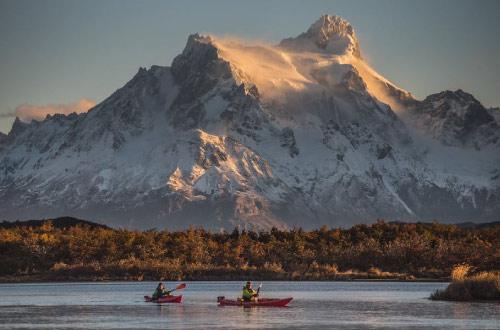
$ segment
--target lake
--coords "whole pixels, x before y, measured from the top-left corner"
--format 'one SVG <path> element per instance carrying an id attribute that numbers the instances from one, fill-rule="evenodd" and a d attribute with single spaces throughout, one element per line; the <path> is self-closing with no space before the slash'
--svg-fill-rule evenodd
<path id="1" fill-rule="evenodd" d="M 365 282 L 264 282 L 261 297 L 294 297 L 288 308 L 262 308 L 218 307 L 216 301 L 217 296 L 235 297 L 241 293 L 244 282 L 227 281 L 223 282 L 187 282 L 187 287 L 178 293 L 183 293 L 183 302 L 179 304 L 157 304 L 144 302 L 143 296 L 152 294 L 158 282 L 45 283 L 0 284 L 0 329 L 25 329 L 29 328 L 46 329 L 145 329 L 167 328 L 182 329 L 236 328 L 337 329 L 429 329 L 500 329 L 500 303 L 478 303 L 437 302 L 426 299 L 434 290 L 446 287 L 447 283 Z M 180 283 L 164 282 L 166 289 L 174 288 Z"/>

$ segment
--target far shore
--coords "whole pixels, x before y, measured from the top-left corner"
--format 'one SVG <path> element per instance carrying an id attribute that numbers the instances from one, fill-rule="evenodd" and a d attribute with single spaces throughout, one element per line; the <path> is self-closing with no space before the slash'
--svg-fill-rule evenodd
<path id="1" fill-rule="evenodd" d="M 248 277 L 239 277 L 219 276 L 181 277 L 176 279 L 170 278 L 156 278 L 140 276 L 57 276 L 45 274 L 14 276 L 0 276 L 0 284 L 13 283 L 41 283 L 45 282 L 50 283 L 87 282 L 129 282 L 182 281 L 246 281 L 249 279 L 256 281 L 321 281 L 326 282 L 330 281 L 347 282 L 351 281 L 370 282 L 441 282 L 445 283 L 451 280 L 448 278 L 416 278 L 412 276 L 397 275 L 385 276 L 365 276 L 349 274 L 339 274 L 336 276 L 315 276 L 309 275 L 299 276 L 285 275 L 277 277 L 267 278 L 256 276 L 252 276 L 250 272 Z"/>

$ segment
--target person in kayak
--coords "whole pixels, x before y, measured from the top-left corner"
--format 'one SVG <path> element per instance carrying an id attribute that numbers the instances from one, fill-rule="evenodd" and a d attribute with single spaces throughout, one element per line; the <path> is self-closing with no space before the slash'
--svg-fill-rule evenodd
<path id="1" fill-rule="evenodd" d="M 243 301 L 252 301 L 259 296 L 260 287 L 258 291 L 253 290 L 252 288 L 252 284 L 249 280 L 243 288 Z"/>
<path id="2" fill-rule="evenodd" d="M 162 283 L 159 283 L 152 296 L 152 299 L 156 299 L 168 296 L 172 295 L 171 294 L 171 292 L 166 290 L 163 285 Z"/>

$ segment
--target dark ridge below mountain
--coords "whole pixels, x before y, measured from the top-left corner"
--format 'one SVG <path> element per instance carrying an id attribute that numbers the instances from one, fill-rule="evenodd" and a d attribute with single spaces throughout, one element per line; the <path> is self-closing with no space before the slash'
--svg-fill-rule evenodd
<path id="1" fill-rule="evenodd" d="M 493 221 L 495 222 L 481 223 L 477 223 L 467 222 L 456 224 L 457 227 L 465 229 L 476 229 L 491 228 L 495 227 L 500 226 L 500 221 Z"/>
<path id="2" fill-rule="evenodd" d="M 42 226 L 46 223 L 50 221 L 55 228 L 64 229 L 68 229 L 79 225 L 82 226 L 88 226 L 92 229 L 102 228 L 105 229 L 112 229 L 105 225 L 97 223 L 91 221 L 83 220 L 71 217 L 66 216 L 52 219 L 33 220 L 21 221 L 18 220 L 14 222 L 4 221 L 0 223 L 0 228 L 8 229 L 18 227 L 27 227 L 38 228 Z"/>
<path id="3" fill-rule="evenodd" d="M 500 226 L 500 221 L 492 221 L 494 222 L 477 223 L 467 222 L 451 224 L 449 225 L 454 225 L 458 228 L 465 229 L 477 229 L 492 228 Z M 405 226 L 410 225 L 421 224 L 427 226 L 431 226 L 435 223 L 427 222 L 408 222 L 396 221 L 392 221 L 387 223 L 390 225 L 396 225 Z M 439 225 L 441 223 L 435 222 Z"/>
<path id="4" fill-rule="evenodd" d="M 53 227 L 61 229 L 68 229 L 77 226 L 89 226 L 90 229 L 95 229 L 99 228 L 106 229 L 114 229 L 102 224 L 86 220 L 66 216 L 52 219 L 50 219 L 19 221 L 19 220 L 13 222 L 7 221 L 0 222 L 0 228 L 9 229 L 19 227 L 26 227 L 39 228 L 49 221 L 52 222 Z M 499 227 L 500 225 L 500 221 L 493 221 L 495 222 L 477 223 L 468 222 L 458 223 L 451 223 L 445 225 L 453 225 L 458 228 L 472 230 Z M 431 226 L 435 223 L 440 225 L 443 223 L 435 222 L 413 222 L 391 221 L 386 223 L 391 226 L 407 226 L 420 224 L 426 226 Z M 360 223 L 344 229 L 350 229 L 361 224 Z M 144 231 L 155 230 L 153 229 L 149 229 Z"/>

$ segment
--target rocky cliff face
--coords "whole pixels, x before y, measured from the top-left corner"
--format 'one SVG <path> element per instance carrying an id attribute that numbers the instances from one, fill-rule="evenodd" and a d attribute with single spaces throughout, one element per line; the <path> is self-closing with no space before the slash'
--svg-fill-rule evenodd
<path id="1" fill-rule="evenodd" d="M 298 38 L 286 39 L 276 46 L 238 44 L 196 34 L 190 36 L 183 52 L 175 58 L 171 66 L 142 69 L 123 87 L 85 114 L 48 116 L 44 121 L 27 123 L 16 120 L 10 133 L 0 137 L 0 216 L 9 220 L 69 215 L 100 221 L 110 225 L 134 228 L 181 228 L 194 224 L 215 230 L 237 226 L 262 228 L 300 226 L 311 229 L 326 224 L 334 226 L 372 221 L 378 218 L 392 220 L 495 221 L 500 210 L 500 157 L 495 109 L 484 109 L 472 96 L 461 91 L 440 93 L 419 101 L 384 79 L 363 62 L 352 26 L 340 17 L 324 15 Z M 393 110 L 394 105 L 403 108 L 401 119 Z"/>

